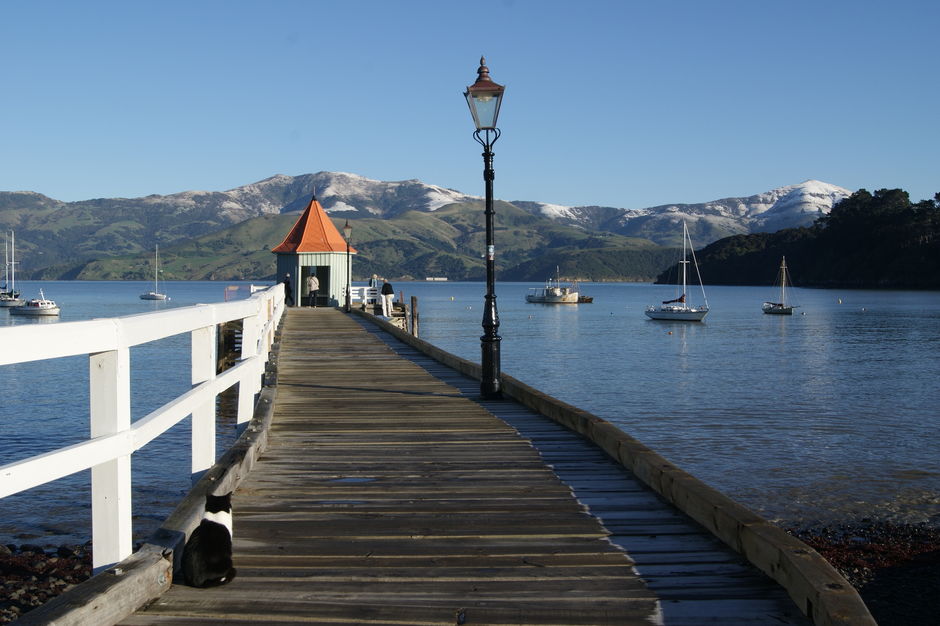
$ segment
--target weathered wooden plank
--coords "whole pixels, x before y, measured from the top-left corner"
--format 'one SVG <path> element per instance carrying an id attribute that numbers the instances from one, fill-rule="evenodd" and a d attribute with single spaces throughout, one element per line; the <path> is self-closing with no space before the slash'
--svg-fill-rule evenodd
<path id="1" fill-rule="evenodd" d="M 803 624 L 808 623 L 784 592 L 714 537 L 683 515 L 679 515 L 620 465 L 613 462 L 582 437 L 516 403 L 498 402 L 479 403 L 518 430 L 521 435 L 530 439 L 548 465 L 571 487 L 581 503 L 608 525 L 617 528 L 609 540 L 627 549 L 637 563 L 637 569 L 655 592 L 662 588 L 669 597 L 662 605 L 664 624 L 726 623 L 731 624 Z M 709 566 L 727 589 L 740 589 L 739 593 L 717 599 L 707 598 L 704 588 L 694 598 L 674 596 L 673 586 L 684 577 L 702 570 L 688 570 L 698 564 Z M 472 397 L 478 393 L 476 381 L 469 380 L 400 342 L 386 341 L 395 351 Z"/>
<path id="2" fill-rule="evenodd" d="M 124 622 L 128 624 L 150 624 L 159 618 L 158 624 L 182 624 L 205 623 L 205 619 L 232 624 L 279 624 L 322 623 L 384 625 L 396 625 L 499 624 L 552 624 L 561 625 L 598 624 L 647 625 L 651 623 L 647 615 L 651 607 L 626 608 L 620 603 L 599 599 L 595 601 L 585 600 L 568 608 L 559 608 L 543 605 L 539 600 L 486 602 L 468 598 L 466 603 L 400 604 L 393 598 L 382 597 L 372 601 L 363 601 L 352 606 L 342 603 L 316 599 L 287 601 L 281 601 L 269 609 L 263 609 L 248 599 L 241 599 L 215 613 L 202 601 L 178 602 L 178 608 L 165 617 L 158 602 L 146 613 Z"/>
<path id="3" fill-rule="evenodd" d="M 235 561 L 240 573 L 230 585 L 206 591 L 176 586 L 158 602 L 125 623 L 191 623 L 200 619 L 233 623 L 327 621 L 341 623 L 455 623 L 646 624 L 656 620 L 660 606 L 634 569 L 632 559 L 607 539 L 609 533 L 572 494 L 526 438 L 455 387 L 400 356 L 350 317 L 327 310 L 291 310 L 285 322 L 278 371 L 278 399 L 267 452 L 235 495 Z"/>
<path id="4" fill-rule="evenodd" d="M 239 577 L 225 587 L 199 591 L 176 585 L 162 598 L 124 624 L 264 623 L 431 624 L 806 624 L 793 605 L 761 575 L 683 515 L 676 512 L 593 445 L 513 402 L 479 401 L 479 385 L 372 327 L 330 309 L 292 309 L 285 322 L 278 369 L 278 398 L 268 451 L 235 496 L 235 559 Z"/>

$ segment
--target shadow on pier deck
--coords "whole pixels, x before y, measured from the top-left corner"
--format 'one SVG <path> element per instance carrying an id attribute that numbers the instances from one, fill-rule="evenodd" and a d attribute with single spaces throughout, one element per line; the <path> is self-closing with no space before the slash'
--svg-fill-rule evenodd
<path id="1" fill-rule="evenodd" d="M 202 591 L 175 584 L 158 600 L 124 620 L 123 624 L 267 623 L 432 624 L 809 624 L 783 589 L 661 498 L 587 440 L 514 401 L 484 402 L 478 399 L 478 382 L 434 361 L 368 322 L 332 309 L 291 309 L 284 322 L 274 416 L 266 451 L 234 495 L 235 580 L 227 586 Z"/>

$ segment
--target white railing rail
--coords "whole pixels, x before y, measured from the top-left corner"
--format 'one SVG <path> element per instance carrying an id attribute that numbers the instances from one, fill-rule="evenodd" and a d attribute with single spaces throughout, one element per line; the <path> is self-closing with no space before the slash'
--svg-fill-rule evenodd
<path id="1" fill-rule="evenodd" d="M 352 286 L 350 289 L 351 300 L 355 302 L 364 302 L 368 304 L 378 303 L 381 296 L 379 288 L 363 286 Z M 397 300 L 397 296 L 393 295 L 393 301 Z"/>
<path id="2" fill-rule="evenodd" d="M 251 420 L 255 395 L 261 388 L 262 376 L 277 325 L 284 311 L 283 285 L 278 284 L 241 301 L 200 305 L 116 318 L 38 325 L 24 325 L 0 329 L 0 365 L 88 354 L 89 358 L 89 381 L 90 437 L 87 441 L 0 466 L 0 498 L 91 468 L 93 565 L 96 571 L 122 560 L 132 553 L 131 455 L 181 421 L 192 415 L 191 467 L 193 473 L 203 472 L 215 462 L 215 402 L 218 394 L 238 384 L 237 424 Z M 193 388 L 142 418 L 131 423 L 130 347 L 188 332 L 191 336 L 192 372 Z M 242 356 L 236 365 L 217 375 L 217 325 L 235 321 L 242 321 Z"/>

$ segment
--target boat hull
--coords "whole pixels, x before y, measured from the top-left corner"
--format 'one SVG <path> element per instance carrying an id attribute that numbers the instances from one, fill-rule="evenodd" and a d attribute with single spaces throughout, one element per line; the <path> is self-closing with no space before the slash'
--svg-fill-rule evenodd
<path id="1" fill-rule="evenodd" d="M 778 315 L 792 315 L 793 309 L 794 307 L 790 306 L 766 303 L 762 306 L 763 313 L 767 314 Z"/>
<path id="2" fill-rule="evenodd" d="M 678 321 L 702 321 L 708 313 L 708 308 L 694 308 L 664 307 L 659 308 L 651 307 L 644 312 L 648 317 L 655 320 Z"/>
<path id="3" fill-rule="evenodd" d="M 10 313 L 14 315 L 31 316 L 57 316 L 61 313 L 58 307 L 47 308 L 23 305 L 25 306 L 22 306 L 10 308 Z"/>
<path id="4" fill-rule="evenodd" d="M 19 307 L 23 305 L 24 301 L 18 298 L 0 298 L 0 307 Z"/>
<path id="5" fill-rule="evenodd" d="M 559 296 L 554 296 L 550 295 L 546 296 L 530 294 L 526 296 L 526 302 L 532 303 L 551 304 L 576 304 L 580 301 L 577 293 L 576 293 Z"/>
<path id="6" fill-rule="evenodd" d="M 525 296 L 526 302 L 532 303 L 551 304 L 578 304 L 580 295 L 578 291 L 569 286 L 565 286 L 555 283 L 556 284 L 549 283 L 543 288 L 532 288 L 529 293 Z"/>
<path id="7" fill-rule="evenodd" d="M 140 299 L 147 300 L 168 300 L 167 295 L 158 293 L 151 292 L 149 293 L 139 295 Z"/>

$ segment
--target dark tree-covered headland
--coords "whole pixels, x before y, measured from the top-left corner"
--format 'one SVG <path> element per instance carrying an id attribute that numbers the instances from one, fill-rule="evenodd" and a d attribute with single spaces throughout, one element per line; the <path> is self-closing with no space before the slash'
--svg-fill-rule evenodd
<path id="1" fill-rule="evenodd" d="M 835 205 L 828 215 L 820 218 L 810 227 L 730 237 L 715 242 L 696 253 L 703 280 L 711 284 L 754 285 L 772 284 L 782 256 L 786 256 L 788 267 L 797 286 L 812 287 L 924 289 L 940 289 L 940 192 L 931 200 L 912 203 L 907 192 L 899 189 L 882 189 L 871 193 L 862 189 Z M 657 281 L 668 282 L 668 272 L 664 272 Z"/>

